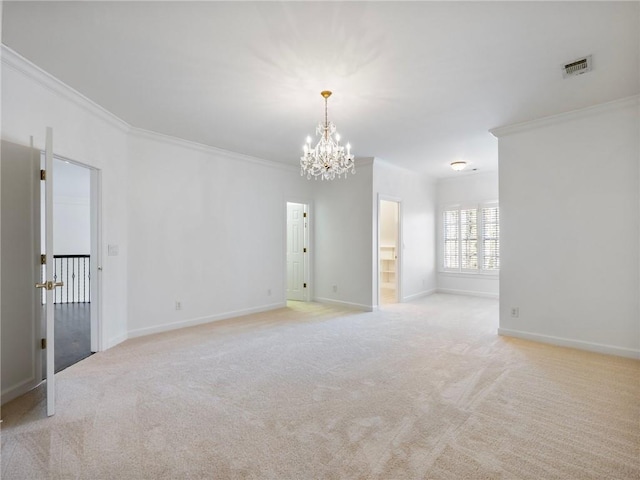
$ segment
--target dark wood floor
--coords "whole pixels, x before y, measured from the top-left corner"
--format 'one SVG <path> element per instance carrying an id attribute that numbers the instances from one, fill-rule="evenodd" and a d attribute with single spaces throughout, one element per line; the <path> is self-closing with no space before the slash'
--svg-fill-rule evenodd
<path id="1" fill-rule="evenodd" d="M 66 368 L 91 355 L 90 332 L 91 334 L 90 321 L 90 303 L 81 303 L 77 304 L 57 304 L 54 306 L 55 316 L 55 371 L 56 373 Z"/>

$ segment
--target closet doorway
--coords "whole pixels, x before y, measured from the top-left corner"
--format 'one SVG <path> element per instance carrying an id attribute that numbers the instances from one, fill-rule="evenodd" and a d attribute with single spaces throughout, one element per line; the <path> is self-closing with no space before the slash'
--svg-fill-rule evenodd
<path id="1" fill-rule="evenodd" d="M 378 282 L 379 287 L 378 298 L 379 305 L 398 303 L 400 298 L 400 270 L 399 265 L 400 247 L 401 243 L 400 238 L 400 202 L 395 200 L 380 198 L 378 208 L 379 241 L 378 256 L 379 277 Z"/>

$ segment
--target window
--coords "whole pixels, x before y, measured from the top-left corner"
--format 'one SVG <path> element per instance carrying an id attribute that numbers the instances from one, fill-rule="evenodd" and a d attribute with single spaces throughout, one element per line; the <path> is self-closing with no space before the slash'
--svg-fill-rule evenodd
<path id="1" fill-rule="evenodd" d="M 449 271 L 490 273 L 499 271 L 499 208 L 497 204 L 485 204 L 466 208 L 454 208 L 446 209 L 443 213 L 443 268 Z"/>

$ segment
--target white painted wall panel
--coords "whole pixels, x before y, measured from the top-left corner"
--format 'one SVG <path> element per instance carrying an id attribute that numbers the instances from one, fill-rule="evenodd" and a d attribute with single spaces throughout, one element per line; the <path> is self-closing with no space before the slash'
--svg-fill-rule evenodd
<path id="1" fill-rule="evenodd" d="M 639 109 L 636 97 L 630 100 L 594 108 L 509 131 L 499 131 L 501 230 L 502 265 L 500 295 L 500 329 L 502 333 L 623 355 L 640 356 L 639 255 L 640 244 L 639 231 L 640 214 L 639 201 Z M 519 307 L 519 318 L 511 318 L 509 309 L 514 306 Z"/>
<path id="2" fill-rule="evenodd" d="M 376 159 L 374 163 L 374 204 L 376 208 L 374 215 L 374 224 L 377 230 L 377 194 L 395 197 L 402 201 L 402 264 L 401 268 L 402 282 L 402 296 L 404 301 L 435 291 L 436 285 L 436 261 L 435 257 L 436 223 L 436 184 L 430 178 L 404 169 L 398 168 L 388 163 Z M 377 293 L 377 284 L 374 289 Z"/>
<path id="3" fill-rule="evenodd" d="M 360 308 L 369 309 L 373 308 L 373 264 L 373 202 L 372 198 L 373 172 L 373 165 L 370 159 L 364 162 L 359 161 L 356 166 L 356 174 L 344 179 L 337 179 L 333 181 L 308 181 L 308 186 L 315 190 L 315 214 L 312 218 L 314 229 L 314 297 L 319 300 L 349 304 Z M 335 284 L 337 291 L 332 291 Z"/>
<path id="4" fill-rule="evenodd" d="M 133 336 L 279 307 L 285 305 L 286 198 L 303 196 L 308 187 L 296 168 L 274 166 L 241 160 L 230 154 L 186 147 L 151 135 L 131 137 L 129 199 L 129 333 Z M 181 302 L 181 310 L 176 310 L 175 301 Z"/>

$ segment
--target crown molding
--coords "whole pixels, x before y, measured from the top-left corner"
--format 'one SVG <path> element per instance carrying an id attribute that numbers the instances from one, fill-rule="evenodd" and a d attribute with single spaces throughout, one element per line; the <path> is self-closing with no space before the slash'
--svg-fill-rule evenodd
<path id="1" fill-rule="evenodd" d="M 232 159 L 272 168 L 294 172 L 298 172 L 299 166 L 267 160 L 171 136 L 133 126 L 39 67 L 6 45 L 1 44 L 0 54 L 2 67 L 7 67 L 32 80 L 44 88 L 82 108 L 90 114 L 105 121 L 127 135 L 172 145 L 212 155 L 221 156 Z"/>
<path id="2" fill-rule="evenodd" d="M 299 166 L 277 162 L 219 148 L 180 138 L 151 131 L 136 127 L 131 127 L 129 134 L 135 137 L 171 145 L 211 155 L 222 156 L 230 159 L 237 160 L 262 166 L 288 171 L 295 172 L 299 172 Z"/>
<path id="3" fill-rule="evenodd" d="M 130 125 L 118 117 L 90 99 L 52 75 L 39 67 L 7 46 L 3 44 L 1 46 L 0 55 L 3 68 L 7 67 L 32 80 L 53 93 L 73 103 L 93 115 L 103 120 L 123 132 L 129 132 Z"/>
<path id="4" fill-rule="evenodd" d="M 492 135 L 497 138 L 561 123 L 621 108 L 632 106 L 640 106 L 640 95 L 634 95 L 616 100 L 587 107 L 563 113 L 534 120 L 495 128 L 488 130 Z"/>

